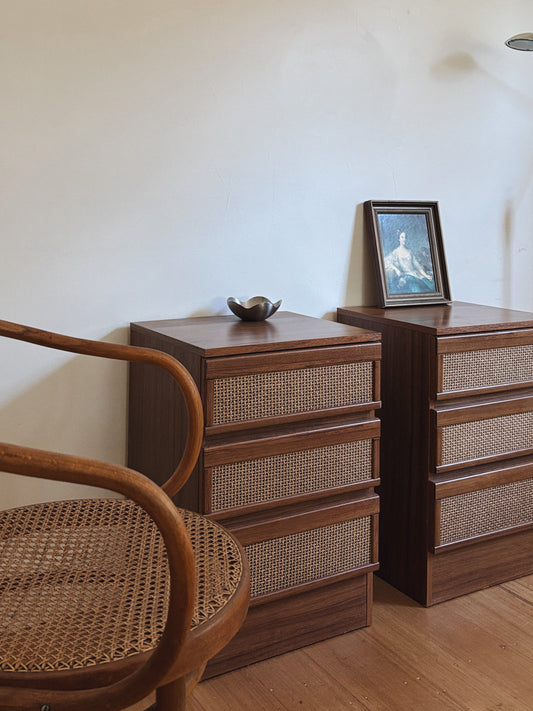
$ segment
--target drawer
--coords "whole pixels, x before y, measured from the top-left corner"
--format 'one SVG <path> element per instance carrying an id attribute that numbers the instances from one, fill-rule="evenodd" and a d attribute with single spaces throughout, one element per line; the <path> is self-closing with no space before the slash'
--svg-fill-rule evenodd
<path id="1" fill-rule="evenodd" d="M 333 493 L 371 487 L 378 484 L 380 423 L 376 418 L 362 423 L 323 429 L 318 428 L 299 434 L 257 438 L 253 441 L 247 441 L 205 448 L 204 455 L 205 476 L 204 499 L 204 512 L 221 514 L 218 518 L 231 514 L 237 509 L 241 512 L 255 508 L 263 509 L 273 506 L 281 500 L 315 498 L 327 492 Z"/>
<path id="2" fill-rule="evenodd" d="M 280 517 L 246 524 L 241 521 L 237 526 L 228 526 L 242 543 L 250 565 L 252 599 L 261 602 L 299 592 L 314 585 L 372 571 L 377 569 L 377 531 L 378 497 L 374 495 L 339 506 L 318 507 L 306 513 L 286 510 Z"/>
<path id="3" fill-rule="evenodd" d="M 533 385 L 533 329 L 525 329 L 520 331 L 510 331 L 493 334 L 484 334 L 464 336 L 440 337 L 437 343 L 437 380 L 436 387 L 437 397 L 445 398 L 462 394 L 487 393 Z"/>
<path id="4" fill-rule="evenodd" d="M 242 424 L 255 425 L 270 421 L 283 422 L 305 418 L 312 414 L 319 415 L 333 411 L 350 411 L 375 406 L 378 399 L 379 370 L 376 360 L 380 353 L 380 345 L 371 345 L 338 347 L 293 351 L 287 354 L 265 354 L 211 359 L 207 364 L 206 375 L 206 426 L 214 431 Z"/>
<path id="5" fill-rule="evenodd" d="M 520 456 L 533 451 L 533 397 L 529 395 L 524 397 L 483 404 L 465 404 L 447 409 L 440 409 L 436 415 L 436 471 L 438 472 L 460 467 L 470 466 L 474 463 Z"/>
<path id="6" fill-rule="evenodd" d="M 435 552 L 440 547 L 447 549 L 454 544 L 469 542 L 514 532 L 533 526 L 533 478 L 514 481 L 444 497 L 436 502 Z"/>

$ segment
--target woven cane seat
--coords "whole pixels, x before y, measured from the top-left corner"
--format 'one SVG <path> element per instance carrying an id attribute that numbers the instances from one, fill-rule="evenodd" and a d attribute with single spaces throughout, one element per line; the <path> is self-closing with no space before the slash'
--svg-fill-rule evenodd
<path id="1" fill-rule="evenodd" d="M 88 499 L 39 504 L 0 512 L 0 672 L 31 672 L 71 670 L 119 660 L 152 650 L 160 638 L 166 621 L 169 591 L 168 570 L 165 547 L 158 529 L 144 510 L 132 501 L 119 499 Z M 241 552 L 231 537 L 217 524 L 197 514 L 180 509 L 191 539 L 196 561 L 197 601 L 191 628 L 197 629 L 225 607 L 238 587 L 244 570 Z"/>
<path id="2" fill-rule="evenodd" d="M 181 517 L 170 500 L 182 489 L 196 466 L 204 433 L 203 403 L 194 378 L 183 364 L 168 354 L 155 349 L 77 338 L 0 320 L 0 336 L 76 354 L 127 362 L 139 370 L 159 368 L 175 381 L 182 411 L 168 426 L 169 434 L 175 426 L 182 446 L 181 455 L 161 486 L 134 470 L 109 462 L 0 441 L 0 472 L 108 490 L 123 497 L 42 503 L 0 512 L 0 711 L 25 711 L 42 708 L 70 711 L 118 710 L 135 704 L 155 692 L 157 711 L 184 711 L 190 693 L 208 662 L 235 636 L 245 619 L 249 602 L 249 569 L 241 544 L 220 526 L 197 514 L 181 510 Z"/>

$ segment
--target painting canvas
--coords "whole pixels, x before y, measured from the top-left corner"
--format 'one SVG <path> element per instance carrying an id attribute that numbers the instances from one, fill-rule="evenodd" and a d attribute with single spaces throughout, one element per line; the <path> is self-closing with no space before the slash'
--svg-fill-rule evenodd
<path id="1" fill-rule="evenodd" d="M 367 222 L 371 235 L 377 269 L 380 303 L 381 307 L 448 302 L 450 297 L 437 203 L 417 203 L 368 201 L 365 205 Z"/>

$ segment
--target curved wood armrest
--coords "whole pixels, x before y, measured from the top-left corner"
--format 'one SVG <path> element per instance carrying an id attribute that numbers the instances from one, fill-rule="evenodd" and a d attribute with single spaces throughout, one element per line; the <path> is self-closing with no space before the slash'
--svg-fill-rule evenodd
<path id="1" fill-rule="evenodd" d="M 160 366 L 169 372 L 177 382 L 184 396 L 188 415 L 188 434 L 183 455 L 175 470 L 161 488 L 170 498 L 179 491 L 190 475 L 197 461 L 202 442 L 203 432 L 203 409 L 201 399 L 194 380 L 185 367 L 171 356 L 155 349 L 75 338 L 6 321 L 0 319 L 0 335 L 63 351 L 124 361 L 149 363 Z"/>
<path id="2" fill-rule="evenodd" d="M 139 504 L 150 516 L 160 531 L 165 544 L 169 564 L 170 592 L 167 620 L 162 636 L 155 651 L 140 668 L 131 675 L 103 690 L 99 689 L 77 692 L 76 710 L 90 709 L 104 701 L 130 699 L 132 703 L 149 693 L 167 674 L 179 652 L 189 631 L 195 604 L 195 561 L 192 546 L 184 523 L 175 505 L 159 486 L 140 473 L 127 468 L 99 461 L 4 443 L 0 443 L 0 470 L 28 476 L 100 487 L 120 493 Z M 43 698 L 43 693 L 19 688 L 12 690 L 0 688 L 0 706 L 4 709 L 10 693 L 14 693 L 39 707 L 38 701 Z M 65 691 L 46 691 L 46 696 L 52 708 L 57 710 L 74 708 L 71 701 L 64 701 Z"/>

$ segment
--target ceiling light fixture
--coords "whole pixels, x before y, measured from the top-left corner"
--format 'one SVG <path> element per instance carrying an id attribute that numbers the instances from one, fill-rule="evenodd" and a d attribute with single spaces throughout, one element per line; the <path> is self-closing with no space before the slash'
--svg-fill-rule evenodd
<path id="1" fill-rule="evenodd" d="M 533 51 L 533 33 L 523 33 L 514 36 L 506 40 L 505 44 L 509 47 L 513 49 L 525 51 Z"/>

